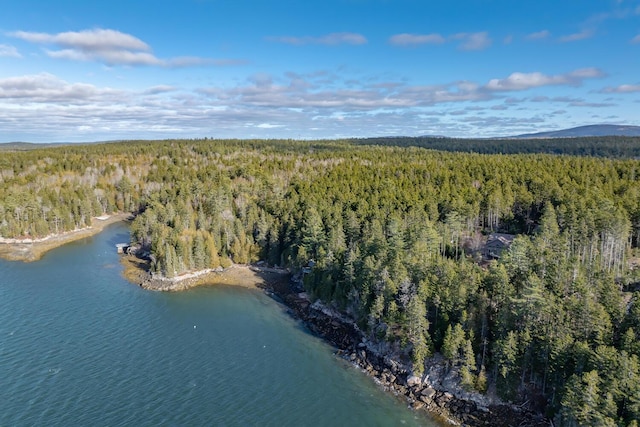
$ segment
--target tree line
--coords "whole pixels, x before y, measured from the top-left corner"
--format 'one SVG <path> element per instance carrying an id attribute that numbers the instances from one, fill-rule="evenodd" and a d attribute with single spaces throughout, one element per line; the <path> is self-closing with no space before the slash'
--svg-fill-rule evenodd
<path id="1" fill-rule="evenodd" d="M 365 145 L 401 146 L 406 147 L 412 146 L 436 150 L 459 152 L 470 152 L 488 154 L 507 154 L 540 153 L 563 155 L 587 156 L 617 158 L 640 158 L 640 137 L 634 136 L 603 136 L 581 137 L 529 138 L 466 139 L 464 138 L 424 137 L 386 137 L 355 139 L 354 143 Z"/>

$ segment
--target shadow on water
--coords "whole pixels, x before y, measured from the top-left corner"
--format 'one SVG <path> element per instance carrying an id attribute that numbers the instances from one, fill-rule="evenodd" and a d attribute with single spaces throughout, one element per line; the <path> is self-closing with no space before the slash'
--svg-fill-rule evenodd
<path id="1" fill-rule="evenodd" d="M 123 228 L 121 231 L 118 231 L 113 234 L 110 234 L 106 241 L 115 252 L 116 248 L 116 245 L 122 243 L 130 243 L 130 232 L 129 234 L 127 223 L 118 223 L 107 226 L 107 228 L 114 228 L 118 226 Z"/>

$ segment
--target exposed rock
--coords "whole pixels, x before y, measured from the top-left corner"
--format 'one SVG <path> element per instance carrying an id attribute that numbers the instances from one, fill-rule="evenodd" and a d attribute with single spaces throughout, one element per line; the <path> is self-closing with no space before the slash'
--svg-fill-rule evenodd
<path id="1" fill-rule="evenodd" d="M 432 399 L 424 395 L 421 395 L 419 399 L 423 402 L 427 404 L 431 404 L 433 403 Z"/>
<path id="2" fill-rule="evenodd" d="M 428 388 L 423 389 L 421 393 L 421 395 L 425 397 L 430 400 L 435 396 L 436 392 L 436 390 L 430 387 L 426 387 Z"/>
<path id="3" fill-rule="evenodd" d="M 426 364 L 426 371 L 422 378 L 412 374 L 407 362 L 403 360 L 401 350 L 386 342 L 374 342 L 366 338 L 353 320 L 318 301 L 310 303 L 308 298 L 300 298 L 300 283 L 292 283 L 288 289 L 272 290 L 290 309 L 290 313 L 304 322 L 313 331 L 341 350 L 336 353 L 358 366 L 376 379 L 385 389 L 406 397 L 411 406 L 416 410 L 426 410 L 444 422 L 453 425 L 461 425 L 473 427 L 486 426 L 505 426 L 540 427 L 550 425 L 542 416 L 476 393 L 469 393 L 460 386 L 458 372 L 454 369 L 449 369 L 445 360 L 437 355 L 429 359 Z"/>
<path id="4" fill-rule="evenodd" d="M 418 401 L 411 404 L 412 408 L 416 410 L 424 409 L 425 408 L 425 404 L 422 402 Z"/>
<path id="5" fill-rule="evenodd" d="M 422 384 L 422 380 L 420 377 L 413 375 L 407 378 L 407 386 L 411 388 L 412 387 L 418 386 Z"/>

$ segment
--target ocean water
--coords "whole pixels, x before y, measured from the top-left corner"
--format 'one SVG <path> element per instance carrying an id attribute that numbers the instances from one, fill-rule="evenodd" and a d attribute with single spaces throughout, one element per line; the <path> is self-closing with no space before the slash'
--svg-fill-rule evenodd
<path id="1" fill-rule="evenodd" d="M 157 293 L 143 290 L 123 280 L 114 244 L 128 240 L 128 228 L 123 224 L 115 224 L 96 236 L 58 248 L 34 263 L 0 261 L 0 426 L 435 426 L 422 414 L 409 410 L 405 402 L 381 390 L 371 379 L 333 354 L 333 349 L 287 315 L 283 307 L 259 291 L 237 287 L 202 287 L 179 293 Z"/>

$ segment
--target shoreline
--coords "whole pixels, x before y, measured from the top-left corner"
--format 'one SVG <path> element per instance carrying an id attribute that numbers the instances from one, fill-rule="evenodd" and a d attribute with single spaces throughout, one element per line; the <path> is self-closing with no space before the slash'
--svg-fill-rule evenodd
<path id="1" fill-rule="evenodd" d="M 303 289 L 300 277 L 293 277 L 288 269 L 253 265 L 233 264 L 227 268 L 209 269 L 185 274 L 172 278 L 153 276 L 149 271 L 149 262 L 138 258 L 134 255 L 121 255 L 120 259 L 123 269 L 122 274 L 126 280 L 147 290 L 170 292 L 182 291 L 199 286 L 232 285 L 261 290 L 285 306 L 289 315 L 303 323 L 311 332 L 336 348 L 335 354 L 360 369 L 386 391 L 404 399 L 414 411 L 423 411 L 438 425 L 459 425 L 473 427 L 489 426 L 504 427 L 515 425 L 523 427 L 545 427 L 550 424 L 541 415 L 507 403 L 493 401 L 480 394 L 472 395 L 462 392 L 452 372 L 446 368 L 441 356 L 432 357 L 422 378 L 413 377 L 406 361 L 386 349 L 384 343 L 370 341 L 353 320 L 319 301 L 313 301 Z M 121 213 L 104 218 L 93 218 L 91 227 L 24 243 L 0 243 L 0 258 L 25 261 L 35 261 L 50 250 L 71 242 L 97 234 L 109 225 L 131 219 L 131 214 Z"/>
<path id="2" fill-rule="evenodd" d="M 122 256 L 126 271 L 123 273 L 128 280 L 148 290 L 170 292 L 180 291 L 199 286 L 232 285 L 262 290 L 286 307 L 289 315 L 303 323 L 310 331 L 336 348 L 335 354 L 362 370 L 386 391 L 405 399 L 411 408 L 417 411 L 423 411 L 435 422 L 441 425 L 458 425 L 475 427 L 488 426 L 505 427 L 515 425 L 531 427 L 549 426 L 547 420 L 535 413 L 508 403 L 498 402 L 481 394 L 469 395 L 456 386 L 455 373 L 445 367 L 446 363 L 440 355 L 432 357 L 422 378 L 413 377 L 405 362 L 380 349 L 380 343 L 370 342 L 354 321 L 319 301 L 313 302 L 302 288 L 300 281 L 292 278 L 289 270 L 252 265 L 235 264 L 225 269 L 205 270 L 172 278 L 152 277 L 150 273 L 139 269 L 149 267 L 146 263 L 131 256 Z"/>
<path id="3" fill-rule="evenodd" d="M 290 315 L 299 320 L 315 334 L 335 347 L 337 355 L 363 371 L 386 391 L 405 399 L 412 409 L 426 412 L 433 421 L 443 426 L 456 425 L 475 427 L 489 426 L 506 427 L 517 425 L 523 427 L 549 427 L 549 422 L 540 415 L 517 406 L 488 398 L 484 395 L 465 393 L 459 386 L 453 370 L 446 369 L 446 363 L 440 354 L 430 358 L 422 378 L 413 377 L 408 365 L 394 354 L 385 349 L 384 343 L 370 341 L 353 320 L 319 301 L 312 302 L 306 292 L 301 291 L 300 283 L 292 280 L 286 286 L 269 289 L 288 309 Z"/>
<path id="4" fill-rule="evenodd" d="M 119 213 L 106 216 L 107 215 L 92 218 L 92 226 L 35 239 L 18 239 L 0 238 L 0 258 L 11 261 L 17 261 L 30 262 L 37 261 L 49 251 L 56 248 L 75 241 L 98 234 L 106 227 L 115 223 L 129 220 L 133 215 L 130 213 Z"/>
<path id="5" fill-rule="evenodd" d="M 162 292 L 178 292 L 201 286 L 214 286 L 219 285 L 238 286 L 253 289 L 265 290 L 271 293 L 275 289 L 287 287 L 290 279 L 290 273 L 287 269 L 243 264 L 233 264 L 226 268 L 207 269 L 184 274 L 170 278 L 154 275 L 149 272 L 149 262 L 132 255 L 123 255 L 119 258 L 124 268 L 123 275 L 130 283 L 137 285 L 146 290 Z"/>

